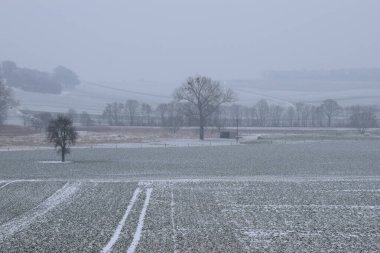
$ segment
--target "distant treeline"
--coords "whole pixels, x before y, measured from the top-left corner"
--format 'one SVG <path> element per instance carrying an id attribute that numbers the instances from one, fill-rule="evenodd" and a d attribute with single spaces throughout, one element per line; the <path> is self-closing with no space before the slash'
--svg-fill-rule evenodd
<path id="1" fill-rule="evenodd" d="M 74 87 L 80 83 L 78 76 L 74 72 L 67 68 L 62 66 L 59 66 L 54 69 L 52 73 L 39 71 L 37 70 L 26 68 L 21 68 L 17 66 L 15 62 L 9 61 L 4 61 L 0 63 L 0 78 L 5 80 L 8 86 L 18 88 L 27 91 L 43 93 L 50 93 L 57 94 L 61 93 L 65 89 L 70 89 Z"/>
<path id="2" fill-rule="evenodd" d="M 263 73 L 263 77 L 267 79 L 282 80 L 305 80 L 328 81 L 364 81 L 373 82 L 380 81 L 380 68 L 370 68 L 366 69 L 347 69 L 325 70 L 311 70 L 289 71 L 269 71 Z"/>
<path id="3" fill-rule="evenodd" d="M 368 106 L 358 105 L 346 107 L 340 106 L 335 100 L 329 99 L 318 105 L 313 105 L 300 102 L 294 105 L 286 107 L 268 103 L 264 98 L 252 106 L 244 106 L 237 104 L 226 106 L 221 106 L 207 119 L 206 126 L 216 128 L 219 130 L 230 127 L 342 127 L 357 128 L 362 134 L 367 130 L 365 129 L 378 127 L 377 117 L 378 109 L 376 106 Z M 155 126 L 164 127 L 173 132 L 175 132 L 182 127 L 193 126 L 198 126 L 198 118 L 189 112 L 188 104 L 171 102 L 171 103 L 160 104 L 154 108 L 151 105 L 134 100 L 128 100 L 124 103 L 115 102 L 106 105 L 102 115 L 91 115 L 86 112 L 77 113 L 73 108 L 67 113 L 74 121 L 77 125 L 88 126 L 102 125 L 117 126 Z M 24 112 L 25 125 L 34 126 L 35 128 L 44 129 L 49 121 L 53 116 L 49 113 L 40 113 Z"/>
<path id="4" fill-rule="evenodd" d="M 377 117 L 378 110 L 376 106 L 364 106 L 360 105 L 345 107 L 340 106 L 334 99 L 328 99 L 319 105 L 313 105 L 300 102 L 294 105 L 286 107 L 268 103 L 264 98 L 252 106 L 243 106 L 238 104 L 234 104 L 229 106 L 220 106 L 207 121 L 206 125 L 210 127 L 215 127 L 219 129 L 238 126 L 247 127 L 350 127 L 357 128 L 361 131 L 365 131 L 365 129 L 377 127 Z M 151 106 L 144 103 L 142 104 L 135 100 L 127 100 L 126 104 L 120 103 L 116 103 L 108 104 L 105 108 L 102 117 L 110 125 L 128 125 L 151 126 L 159 126 L 171 128 L 174 131 L 182 126 L 198 126 L 198 121 L 194 115 L 189 113 L 188 104 L 184 103 L 176 103 L 160 104 L 153 110 Z"/>

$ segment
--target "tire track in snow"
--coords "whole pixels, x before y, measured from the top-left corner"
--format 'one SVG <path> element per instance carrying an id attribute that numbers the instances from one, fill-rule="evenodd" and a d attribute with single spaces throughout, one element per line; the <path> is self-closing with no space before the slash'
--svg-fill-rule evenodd
<path id="1" fill-rule="evenodd" d="M 172 232 L 172 238 L 174 251 L 172 252 L 177 253 L 178 253 L 177 248 L 176 232 L 174 216 L 175 214 L 175 206 L 173 190 L 172 188 L 171 193 L 171 214 Z"/>
<path id="2" fill-rule="evenodd" d="M 66 200 L 78 191 L 79 187 L 81 184 L 79 181 L 74 183 L 67 183 L 48 198 L 36 207 L 31 210 L 0 226 L 0 242 L 19 231 L 23 230 L 31 224 L 32 224 L 35 219 L 44 215 L 52 209 L 61 203 Z"/>
<path id="3" fill-rule="evenodd" d="M 10 184 L 14 183 L 15 182 L 17 181 L 11 181 L 9 182 L 8 182 L 1 186 L 0 189 L 4 188 Z M 1 181 L 1 183 L 2 183 L 2 182 Z"/>
<path id="4" fill-rule="evenodd" d="M 120 234 L 130 213 L 141 191 L 140 188 L 137 188 L 134 192 L 134 193 L 128 205 L 125 213 L 119 223 L 114 233 L 109 241 L 106 246 L 102 249 L 101 253 L 106 253 L 111 252 L 112 248 L 119 238 Z"/>
<path id="5" fill-rule="evenodd" d="M 145 217 L 146 213 L 149 203 L 152 191 L 152 188 L 148 188 L 146 192 L 146 196 L 144 204 L 140 214 L 138 223 L 134 236 L 133 240 L 127 251 L 127 253 L 134 253 L 138 245 L 139 241 L 141 237 L 142 231 L 144 224 Z"/>

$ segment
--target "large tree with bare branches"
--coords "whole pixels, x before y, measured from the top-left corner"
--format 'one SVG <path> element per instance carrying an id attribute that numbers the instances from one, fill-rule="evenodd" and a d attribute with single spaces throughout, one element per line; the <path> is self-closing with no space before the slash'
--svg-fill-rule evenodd
<path id="1" fill-rule="evenodd" d="M 49 142 L 54 143 L 55 148 L 58 148 L 58 153 L 61 152 L 61 159 L 64 163 L 66 154 L 70 153 L 70 146 L 74 145 L 78 137 L 78 134 L 76 130 L 73 125 L 72 119 L 67 116 L 63 115 L 59 115 L 56 119 L 51 120 L 47 129 L 47 137 Z"/>
<path id="2" fill-rule="evenodd" d="M 188 78 L 180 87 L 176 89 L 173 96 L 176 101 L 181 102 L 185 102 L 189 103 L 189 112 L 199 120 L 200 134 L 200 139 L 203 140 L 204 138 L 204 128 L 206 124 L 208 118 L 217 110 L 219 106 L 225 103 L 233 102 L 236 97 L 234 93 L 231 89 L 227 89 L 221 86 L 219 82 L 213 80 L 209 77 L 197 75 Z"/>
<path id="3" fill-rule="evenodd" d="M 339 104 L 334 100 L 332 99 L 327 99 L 323 101 L 322 107 L 323 111 L 327 117 L 327 123 L 328 127 L 331 127 L 333 118 L 334 117 L 337 115 L 338 115 L 340 108 Z"/>

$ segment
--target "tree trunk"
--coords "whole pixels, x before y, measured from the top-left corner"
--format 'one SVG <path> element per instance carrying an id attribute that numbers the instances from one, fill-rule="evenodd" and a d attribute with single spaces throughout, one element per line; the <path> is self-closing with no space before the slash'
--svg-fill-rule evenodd
<path id="1" fill-rule="evenodd" d="M 200 140 L 204 140 L 204 121 L 202 116 L 200 119 Z"/>
<path id="2" fill-rule="evenodd" d="M 61 151 L 62 162 L 65 162 L 65 148 L 63 147 L 62 146 Z"/>
<path id="3" fill-rule="evenodd" d="M 238 138 L 239 134 L 239 119 L 236 119 L 236 135 Z"/>

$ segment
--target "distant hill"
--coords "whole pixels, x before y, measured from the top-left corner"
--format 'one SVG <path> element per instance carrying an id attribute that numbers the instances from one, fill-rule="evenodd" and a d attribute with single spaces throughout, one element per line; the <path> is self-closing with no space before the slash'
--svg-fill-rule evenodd
<path id="1" fill-rule="evenodd" d="M 334 81 L 336 82 L 343 81 L 348 82 L 352 81 L 375 82 L 380 82 L 380 68 L 364 68 L 362 69 L 344 69 L 322 70 L 308 70 L 286 71 L 272 71 L 264 72 L 263 75 L 264 79 L 275 80 L 281 80 L 283 81 L 288 80 L 292 81 L 299 80 L 330 81 Z"/>
<path id="2" fill-rule="evenodd" d="M 118 102 L 125 103 L 127 99 L 135 99 L 141 102 L 150 103 L 153 107 L 161 103 L 167 103 L 171 101 L 173 91 L 171 87 L 169 88 L 162 87 L 162 84 L 153 82 L 141 81 L 130 82 L 122 84 L 98 83 L 83 81 L 81 84 L 70 90 L 63 91 L 61 94 L 42 94 L 33 92 L 29 92 L 19 89 L 13 89 L 16 99 L 19 100 L 19 110 L 28 110 L 54 112 L 66 112 L 71 108 L 79 112 L 85 111 L 92 114 L 101 114 L 108 103 Z"/>
<path id="3" fill-rule="evenodd" d="M 239 96 L 239 102 L 246 105 L 254 104 L 261 99 L 266 99 L 271 103 L 282 105 L 284 106 L 294 104 L 297 102 L 301 102 L 313 104 L 318 104 L 329 97 L 336 100 L 342 105 L 346 105 L 346 106 L 358 104 L 367 105 L 380 105 L 380 82 L 371 82 L 323 81 L 313 81 L 309 80 L 299 81 L 254 79 L 256 80 L 230 80 L 225 82 L 225 84 L 235 90 Z"/>
<path id="4" fill-rule="evenodd" d="M 330 92 L 345 91 L 355 89 L 379 89 L 380 81 L 342 81 L 320 80 L 296 80 L 283 79 L 285 80 L 277 79 L 266 79 L 240 79 L 230 80 L 225 83 L 227 83 L 235 86 L 241 88 L 249 88 L 269 90 L 287 91 L 308 92 Z"/>
<path id="5" fill-rule="evenodd" d="M 45 72 L 27 68 L 21 68 L 17 66 L 15 62 L 9 61 L 3 61 L 0 65 L 0 77 L 6 81 L 7 85 L 12 87 L 21 89 L 25 91 L 41 93 L 56 94 L 60 94 L 63 90 L 67 89 L 71 89 L 80 83 L 80 82 L 76 74 L 72 71 L 62 66 L 59 66 L 54 69 L 53 73 Z"/>

